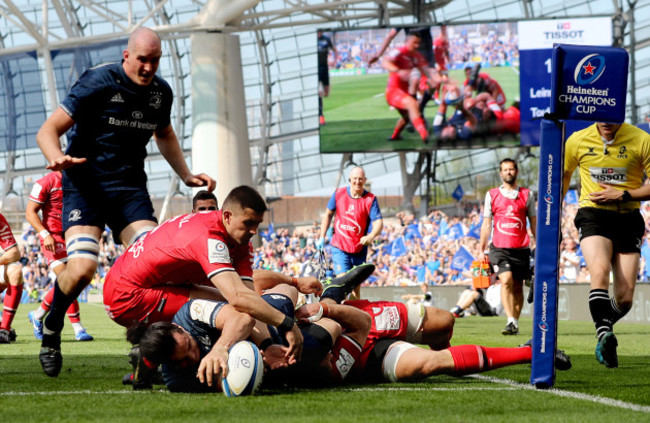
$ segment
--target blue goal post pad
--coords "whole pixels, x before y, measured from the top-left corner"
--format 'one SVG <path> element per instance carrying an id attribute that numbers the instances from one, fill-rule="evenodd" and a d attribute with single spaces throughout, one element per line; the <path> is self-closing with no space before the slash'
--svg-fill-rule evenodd
<path id="1" fill-rule="evenodd" d="M 531 384 L 539 388 L 551 388 L 555 381 L 555 369 L 554 362 L 557 343 L 558 287 L 558 272 L 562 195 L 562 186 L 564 162 L 565 123 L 543 119 L 541 123 L 541 137 L 536 240 L 533 323 Z"/>
<path id="2" fill-rule="evenodd" d="M 625 49 L 616 47 L 600 46 L 584 46 L 565 44 L 556 44 L 553 49 L 552 60 L 551 115 L 556 119 L 619 123 L 625 121 L 625 110 L 629 61 L 629 55 Z"/>

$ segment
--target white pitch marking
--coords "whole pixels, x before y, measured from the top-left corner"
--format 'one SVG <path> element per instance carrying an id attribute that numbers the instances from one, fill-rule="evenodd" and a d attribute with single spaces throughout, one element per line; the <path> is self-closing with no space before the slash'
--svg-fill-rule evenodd
<path id="1" fill-rule="evenodd" d="M 92 391 L 88 390 L 78 391 L 51 391 L 29 392 L 0 392 L 0 397 L 7 396 L 41 396 L 64 395 L 94 394 L 106 395 L 107 394 L 144 394 L 154 392 L 158 392 L 167 393 L 168 391 L 160 389 L 162 390 L 144 391 L 125 390 L 103 391 Z"/>
<path id="2" fill-rule="evenodd" d="M 518 388 L 538 391 L 548 393 L 554 395 L 593 402 L 599 404 L 641 412 L 650 413 L 650 406 L 646 406 L 622 401 L 610 398 L 591 395 L 578 392 L 561 390 L 553 388 L 545 390 L 537 390 L 534 386 L 513 381 L 507 379 L 503 379 L 480 375 L 469 375 L 469 377 L 490 382 L 504 384 L 509 386 Z"/>

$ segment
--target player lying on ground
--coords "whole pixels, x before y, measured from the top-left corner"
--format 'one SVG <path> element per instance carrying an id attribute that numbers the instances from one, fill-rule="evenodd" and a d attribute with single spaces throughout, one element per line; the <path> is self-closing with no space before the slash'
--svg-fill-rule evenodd
<path id="1" fill-rule="evenodd" d="M 202 392 L 217 391 L 221 389 L 213 375 L 225 372 L 228 351 L 223 349 L 239 339 L 231 336 L 225 341 L 221 341 L 225 322 L 229 322 L 230 316 L 238 316 L 233 308 L 223 301 L 205 300 L 191 300 L 176 313 L 172 323 L 159 322 L 147 327 L 143 324 L 129 328 L 128 337 L 130 342 L 139 344 L 140 352 L 151 368 L 163 364 L 163 381 L 172 392 Z M 332 316 L 340 320 L 341 324 L 326 318 L 315 324 L 300 325 L 300 329 L 305 341 L 301 360 L 313 366 L 322 360 L 331 347 L 333 339 L 338 339 L 341 335 L 343 324 L 347 329 L 344 339 L 359 348 L 367 336 L 367 330 L 370 326 L 367 314 L 361 312 L 353 313 L 336 313 L 345 306 L 334 305 L 331 309 Z M 258 322 L 253 332 L 247 331 L 263 351 L 266 362 L 273 368 L 285 367 L 289 365 L 286 359 L 288 344 L 284 338 L 285 332 Z M 290 285 L 278 285 L 261 297 L 270 305 L 292 317 L 298 291 Z M 368 263 L 351 274 L 357 275 L 356 280 L 349 278 L 345 284 L 338 285 L 330 283 L 325 286 L 322 298 L 329 298 L 334 302 L 339 302 L 370 274 L 375 267 Z M 251 324 L 246 319 L 238 326 L 240 339 L 246 333 L 242 326 Z M 210 369 L 215 373 L 209 374 Z"/>

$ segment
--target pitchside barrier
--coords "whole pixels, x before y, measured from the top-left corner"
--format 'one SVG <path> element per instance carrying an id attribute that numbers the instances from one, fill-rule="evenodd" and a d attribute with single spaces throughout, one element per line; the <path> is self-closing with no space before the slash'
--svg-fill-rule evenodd
<path id="1" fill-rule="evenodd" d="M 625 117 L 625 101 L 627 85 L 628 55 L 624 49 L 599 46 L 554 45 L 552 65 L 551 111 L 541 123 L 541 130 L 536 249 L 545 253 L 536 255 L 533 325 L 533 356 L 530 382 L 538 388 L 553 387 L 555 380 L 554 356 L 557 343 L 558 302 L 558 271 L 563 173 L 564 169 L 564 144 L 568 135 L 566 130 L 567 122 L 576 121 L 588 122 L 585 126 L 594 122 L 622 122 Z"/>

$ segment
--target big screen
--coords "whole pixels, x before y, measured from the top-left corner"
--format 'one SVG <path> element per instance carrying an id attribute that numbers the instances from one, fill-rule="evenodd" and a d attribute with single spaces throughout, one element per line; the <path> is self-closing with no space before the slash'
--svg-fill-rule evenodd
<path id="1" fill-rule="evenodd" d="M 356 29 L 318 32 L 319 78 L 320 153 L 414 151 L 441 149 L 529 146 L 539 146 L 539 120 L 550 105 L 550 76 L 547 72 L 553 43 L 612 45 L 611 18 L 568 18 L 564 20 L 520 21 L 433 26 Z M 419 52 L 430 70 L 428 81 L 423 81 L 408 40 L 410 32 L 420 32 Z M 411 124 L 416 116 L 401 99 L 408 96 L 414 99 L 427 131 L 426 144 L 423 140 L 421 128 Z M 411 123 L 399 132 L 400 120 L 405 115 Z M 396 90 L 396 81 L 401 81 L 402 90 Z"/>

